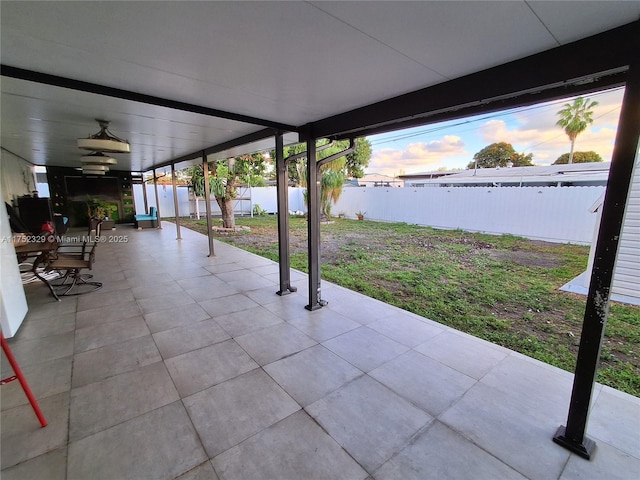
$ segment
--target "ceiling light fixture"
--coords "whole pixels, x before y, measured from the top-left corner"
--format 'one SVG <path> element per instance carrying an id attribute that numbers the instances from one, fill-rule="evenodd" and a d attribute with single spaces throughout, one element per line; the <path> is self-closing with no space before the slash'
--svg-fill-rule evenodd
<path id="1" fill-rule="evenodd" d="M 111 133 L 108 129 L 109 121 L 98 119 L 96 119 L 102 129 L 99 132 L 86 138 L 77 140 L 78 147 L 82 149 L 110 153 L 130 153 L 130 145 L 127 140 L 120 139 Z"/>
<path id="2" fill-rule="evenodd" d="M 83 165 L 82 169 L 82 173 L 85 174 L 94 174 L 103 175 L 110 170 L 108 166 L 100 165 Z"/>
<path id="3" fill-rule="evenodd" d="M 95 152 L 88 155 L 84 155 L 80 158 L 83 165 L 117 165 L 117 159 L 105 155 L 101 152 Z"/>

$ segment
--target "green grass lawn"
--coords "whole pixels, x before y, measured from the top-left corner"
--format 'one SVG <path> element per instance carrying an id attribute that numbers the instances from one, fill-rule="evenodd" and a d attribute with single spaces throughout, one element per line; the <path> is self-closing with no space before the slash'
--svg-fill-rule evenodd
<path id="1" fill-rule="evenodd" d="M 458 231 L 447 231 L 405 224 L 335 219 L 333 223 L 321 226 L 322 278 L 329 281 L 567 370 L 574 371 L 586 299 L 584 297 L 559 291 L 559 287 L 586 269 L 589 249 L 584 246 L 544 243 L 508 235 L 496 236 Z M 640 397 L 640 308 L 614 303 L 611 308 L 603 345 L 598 382 Z M 277 221 L 275 216 L 237 217 L 237 224 L 251 227 L 251 231 L 232 233 L 217 233 L 215 238 L 274 260 L 278 261 Z M 306 219 L 291 217 L 290 226 L 292 267 L 307 272 Z M 183 226 L 206 233 L 205 220 L 183 220 Z"/>

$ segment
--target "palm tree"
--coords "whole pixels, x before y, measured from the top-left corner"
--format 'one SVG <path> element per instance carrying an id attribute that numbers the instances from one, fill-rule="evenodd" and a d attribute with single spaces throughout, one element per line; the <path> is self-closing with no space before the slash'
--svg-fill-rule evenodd
<path id="1" fill-rule="evenodd" d="M 562 117 L 557 121 L 556 125 L 562 127 L 567 135 L 571 143 L 571 147 L 568 162 L 570 165 L 573 159 L 574 147 L 575 141 L 578 135 L 584 131 L 593 121 L 592 117 L 593 113 L 591 109 L 599 103 L 596 101 L 591 101 L 578 96 L 571 105 L 570 103 L 565 104 L 563 109 L 556 113 Z"/>
<path id="2" fill-rule="evenodd" d="M 321 189 L 320 193 L 321 215 L 326 220 L 330 215 L 332 205 L 338 201 L 349 169 L 358 174 L 360 170 L 367 166 L 371 153 L 370 143 L 365 139 L 356 141 L 356 149 L 351 155 L 355 157 L 349 160 L 349 156 L 341 157 L 323 165 L 320 171 Z M 349 140 L 335 142 L 333 146 L 318 152 L 318 160 L 323 159 L 347 148 Z M 306 158 L 297 162 L 296 169 L 299 185 L 307 189 L 306 166 Z M 291 149 L 288 152 L 296 153 L 304 151 L 305 145 L 301 144 Z M 308 191 L 304 190 L 304 202 L 308 207 Z M 322 139 L 322 145 L 326 145 L 326 140 Z"/>

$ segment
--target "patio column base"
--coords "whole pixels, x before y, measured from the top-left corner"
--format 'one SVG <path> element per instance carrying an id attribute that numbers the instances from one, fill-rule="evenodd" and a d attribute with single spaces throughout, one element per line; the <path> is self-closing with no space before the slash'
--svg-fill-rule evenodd
<path id="1" fill-rule="evenodd" d="M 318 303 L 317 303 L 313 305 L 310 304 L 305 306 L 305 310 L 306 309 L 310 311 L 314 311 L 319 309 L 323 307 L 329 303 L 327 301 L 319 300 Z"/>
<path id="2" fill-rule="evenodd" d="M 553 438 L 554 442 L 575 453 L 585 459 L 590 460 L 596 448 L 596 443 L 584 435 L 581 443 L 566 437 L 566 426 L 560 426 Z"/>
<path id="3" fill-rule="evenodd" d="M 293 293 L 297 291 L 297 287 L 295 287 L 288 285 L 287 287 L 283 289 L 276 292 L 277 295 L 282 296 L 287 295 L 291 293 Z"/>

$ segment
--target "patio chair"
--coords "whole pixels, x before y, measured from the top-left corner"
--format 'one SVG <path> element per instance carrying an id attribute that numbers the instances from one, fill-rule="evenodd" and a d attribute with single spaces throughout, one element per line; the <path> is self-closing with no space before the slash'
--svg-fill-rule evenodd
<path id="1" fill-rule="evenodd" d="M 64 235 L 68 228 L 68 217 L 63 216 L 57 213 L 54 213 L 54 219 L 55 234 L 58 236 Z"/>
<path id="2" fill-rule="evenodd" d="M 101 226 L 104 220 L 97 218 L 91 217 L 89 218 L 88 229 L 88 236 L 91 236 L 94 231 L 96 236 L 99 237 L 101 233 Z"/>
<path id="3" fill-rule="evenodd" d="M 59 289 L 61 293 L 56 292 L 58 296 L 65 296 L 78 295 L 94 291 L 102 287 L 102 283 L 87 281 L 93 276 L 89 274 L 82 274 L 81 270 L 91 270 L 95 259 L 95 252 L 98 241 L 96 239 L 91 243 L 85 242 L 80 246 L 66 246 L 62 247 L 56 252 L 55 257 L 50 260 L 46 268 L 47 271 L 55 270 L 61 272 L 62 277 L 61 282 L 54 285 L 53 286 Z"/>
<path id="4" fill-rule="evenodd" d="M 135 215 L 136 228 L 140 229 L 145 228 L 154 228 L 158 227 L 157 207 L 151 206 L 149 209 L 149 214 L 139 214 Z"/>

